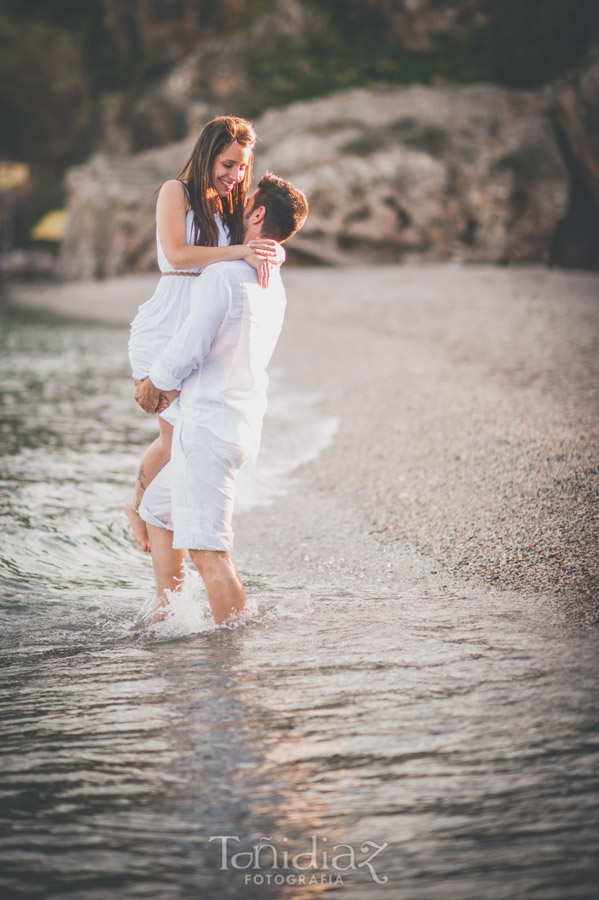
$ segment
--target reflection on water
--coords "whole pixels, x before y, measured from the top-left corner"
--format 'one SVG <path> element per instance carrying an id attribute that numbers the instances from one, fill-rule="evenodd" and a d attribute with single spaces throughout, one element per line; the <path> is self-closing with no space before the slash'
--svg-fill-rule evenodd
<path id="1" fill-rule="evenodd" d="M 595 896 L 597 720 L 594 697 L 596 630 L 575 630 L 553 619 L 548 610 L 522 598 L 479 596 L 457 586 L 405 573 L 385 548 L 371 548 L 378 578 L 365 562 L 364 547 L 345 542 L 344 556 L 299 555 L 282 496 L 285 466 L 273 449 L 284 446 L 284 457 L 311 455 L 331 436 L 333 425 L 316 417 L 306 433 L 310 399 L 297 395 L 286 404 L 283 373 L 278 374 L 265 452 L 280 481 L 270 482 L 278 571 L 266 545 L 245 573 L 254 611 L 249 626 L 233 629 L 213 627 L 197 579 L 191 578 L 174 618 L 153 631 L 133 627 L 153 588 L 149 560 L 134 547 L 119 509 L 142 447 L 153 437 L 155 425 L 132 405 L 124 330 L 56 322 L 1 312 L 2 353 L 1 482 L 1 795 L 0 896 L 59 898 L 229 898 L 345 896 L 359 900 L 382 897 L 410 900 L 532 898 L 560 900 Z M 284 868 L 285 854 L 298 856 L 292 872 Z M 251 478 L 246 487 L 246 507 L 253 503 Z M 255 476 L 264 487 L 269 466 Z M 296 432 L 290 408 L 299 412 Z"/>

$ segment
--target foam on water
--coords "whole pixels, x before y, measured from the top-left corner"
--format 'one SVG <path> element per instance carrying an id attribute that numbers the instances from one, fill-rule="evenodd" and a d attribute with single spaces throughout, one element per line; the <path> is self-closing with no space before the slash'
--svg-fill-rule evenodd
<path id="1" fill-rule="evenodd" d="M 197 570 L 190 564 L 186 564 L 184 579 L 180 590 L 168 593 L 168 607 L 159 607 L 154 597 L 149 597 L 142 606 L 133 627 L 137 629 L 144 628 L 147 634 L 158 639 L 170 639 L 202 634 L 209 634 L 222 629 L 233 630 L 276 620 L 279 614 L 278 608 L 272 604 L 265 606 L 259 603 L 257 597 L 249 595 L 247 599 L 247 605 L 242 615 L 222 625 L 217 625 L 212 617 L 204 586 Z"/>
<path id="2" fill-rule="evenodd" d="M 331 443 L 338 426 L 338 420 L 319 411 L 320 397 L 314 393 L 286 390 L 283 370 L 279 368 L 271 372 L 269 406 L 263 432 L 260 454 L 256 463 L 246 465 L 238 475 L 236 493 L 236 510 L 239 514 L 259 505 L 268 505 L 284 495 L 288 488 L 290 474 L 301 465 L 317 457 L 322 450 Z"/>
<path id="3" fill-rule="evenodd" d="M 135 628 L 144 628 L 154 636 L 162 638 L 174 638 L 192 634 L 209 633 L 218 627 L 212 617 L 199 576 L 194 570 L 187 568 L 184 580 L 179 591 L 168 591 L 168 609 L 161 609 L 157 604 L 156 598 L 152 596 L 145 601 L 140 610 L 135 624 Z M 165 616 L 158 619 L 157 615 Z"/>

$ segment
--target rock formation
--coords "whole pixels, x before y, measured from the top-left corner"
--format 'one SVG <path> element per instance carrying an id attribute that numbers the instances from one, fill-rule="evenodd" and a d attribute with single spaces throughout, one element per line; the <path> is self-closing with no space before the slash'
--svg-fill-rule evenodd
<path id="1" fill-rule="evenodd" d="M 567 216 L 556 234 L 554 245 L 554 255 L 563 263 L 573 266 L 592 266 L 599 269 L 599 50 L 595 50 L 579 69 L 556 83 L 551 90 L 551 110 L 564 156 L 570 172 L 570 203 Z"/>
<path id="2" fill-rule="evenodd" d="M 546 111 L 547 99 L 543 92 L 512 91 L 490 86 L 479 86 L 357 89 L 267 112 L 255 122 L 260 139 L 256 156 L 256 177 L 268 168 L 292 180 L 308 193 L 312 211 L 302 232 L 290 243 L 290 258 L 338 262 L 422 260 L 457 260 L 496 263 L 546 260 L 555 230 L 568 208 L 568 174 Z M 175 176 L 193 141 L 189 140 L 132 156 L 97 155 L 88 165 L 71 170 L 68 180 L 70 224 L 61 251 L 61 271 L 69 278 L 108 277 L 126 273 L 154 270 L 154 212 L 149 197 L 162 180 Z"/>
<path id="3" fill-rule="evenodd" d="M 68 225 L 61 247 L 59 269 L 62 276 L 71 279 L 99 279 L 132 272 L 156 271 L 155 250 L 155 216 L 152 195 L 163 180 L 176 175 L 189 147 L 175 144 L 159 150 L 148 151 L 137 156 L 97 155 L 86 165 L 72 168 L 67 174 L 68 206 Z"/>
<path id="4" fill-rule="evenodd" d="M 567 174 L 551 126 L 544 114 L 544 98 L 538 93 L 509 91 L 490 86 L 428 88 L 417 87 L 356 90 L 264 114 L 257 126 L 265 147 L 256 167 L 267 166 L 293 179 L 308 192 L 312 212 L 300 238 L 307 252 L 311 243 L 322 254 L 359 260 L 390 261 L 409 259 L 497 262 L 541 260 L 547 253 L 555 227 L 565 213 L 568 199 Z"/>
<path id="5" fill-rule="evenodd" d="M 555 119 L 576 164 L 580 179 L 584 182 L 593 200 L 595 206 L 599 209 L 599 49 L 589 59 L 586 65 L 566 78 L 559 81 L 553 90 Z"/>

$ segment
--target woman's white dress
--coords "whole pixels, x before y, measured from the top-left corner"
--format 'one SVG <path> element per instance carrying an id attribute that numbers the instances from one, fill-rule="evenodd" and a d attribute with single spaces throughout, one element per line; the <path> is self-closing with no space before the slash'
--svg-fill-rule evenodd
<path id="1" fill-rule="evenodd" d="M 134 379 L 139 380 L 147 377 L 150 368 L 169 341 L 186 319 L 189 312 L 191 292 L 196 279 L 193 275 L 163 275 L 175 271 L 165 255 L 156 231 L 157 256 L 159 269 L 163 274 L 159 281 L 153 296 L 139 307 L 138 312 L 131 324 L 128 349 Z M 220 216 L 216 214 L 218 230 L 218 246 L 227 246 L 230 242 L 229 233 Z M 186 214 L 186 244 L 194 245 L 194 216 L 191 208 Z M 202 272 L 202 268 L 177 271 Z"/>

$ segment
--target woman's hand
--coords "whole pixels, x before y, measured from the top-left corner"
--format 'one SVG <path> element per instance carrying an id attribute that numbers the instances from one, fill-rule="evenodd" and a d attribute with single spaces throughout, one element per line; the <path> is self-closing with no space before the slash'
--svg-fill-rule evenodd
<path id="1" fill-rule="evenodd" d="M 270 262 L 268 257 L 261 256 L 250 245 L 246 245 L 246 252 L 243 258 L 257 270 L 259 285 L 263 288 L 268 287 L 271 267 L 272 263 Z"/>
<path id="2" fill-rule="evenodd" d="M 259 282 L 260 286 L 264 288 L 268 287 L 269 279 L 272 266 L 279 266 L 285 261 L 286 253 L 284 249 L 280 243 L 274 240 L 268 239 L 255 239 L 250 241 L 245 245 L 248 251 L 244 258 L 251 265 L 257 270 Z"/>
<path id="3" fill-rule="evenodd" d="M 248 242 L 246 246 L 250 247 L 260 256 L 266 259 L 271 263 L 278 266 L 282 265 L 285 261 L 286 257 L 286 252 L 283 246 L 275 240 L 269 239 L 255 239 Z"/>
<path id="4" fill-rule="evenodd" d="M 180 396 L 180 391 L 176 390 L 172 390 L 170 391 L 162 391 L 161 390 L 158 405 L 155 412 L 159 414 L 169 407 L 176 397 Z"/>

